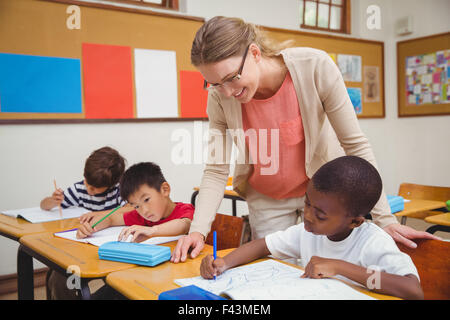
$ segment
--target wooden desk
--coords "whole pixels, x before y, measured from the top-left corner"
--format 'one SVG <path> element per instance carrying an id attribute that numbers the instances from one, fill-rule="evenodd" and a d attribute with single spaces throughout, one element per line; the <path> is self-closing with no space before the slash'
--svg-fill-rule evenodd
<path id="1" fill-rule="evenodd" d="M 15 241 L 19 241 L 22 236 L 34 234 L 38 233 L 51 232 L 57 232 L 71 229 L 79 227 L 79 219 L 77 218 L 60 220 L 41 223 L 31 223 L 21 218 L 16 218 L 0 214 L 0 235 L 4 236 Z"/>
<path id="2" fill-rule="evenodd" d="M 440 214 L 440 212 L 433 212 L 429 210 L 441 208 L 446 206 L 445 202 L 440 201 L 436 201 L 417 199 L 412 199 L 404 204 L 404 210 L 401 211 L 394 214 L 395 216 L 402 217 L 401 223 L 404 225 L 407 217 L 423 219 L 429 215 Z"/>
<path id="3" fill-rule="evenodd" d="M 155 267 L 139 267 L 112 273 L 106 277 L 106 283 L 129 299 L 140 300 L 157 300 L 160 293 L 169 290 L 174 289 L 179 287 L 173 282 L 174 279 L 199 276 L 199 273 L 201 260 L 208 254 L 213 254 L 213 247 L 209 245 L 205 244 L 204 248 L 197 258 L 193 259 L 189 258 L 183 263 L 176 263 L 166 262 Z M 218 256 L 222 256 L 233 250 L 232 249 L 218 251 Z"/>
<path id="4" fill-rule="evenodd" d="M 88 281 L 97 278 L 105 278 L 109 273 L 135 267 L 137 265 L 131 264 L 104 260 L 100 260 L 98 256 L 98 247 L 93 245 L 69 240 L 57 237 L 51 233 L 41 233 L 24 236 L 20 238 L 20 246 L 18 252 L 17 262 L 18 268 L 18 295 L 19 299 L 34 299 L 33 270 L 33 265 L 32 258 L 36 259 L 50 267 L 52 269 L 66 276 L 71 276 L 67 272 L 69 266 L 78 266 L 80 271 L 81 285 L 80 291 L 83 299 L 90 299 L 90 293 L 88 285 Z"/>
<path id="5" fill-rule="evenodd" d="M 235 216 L 237 215 L 237 207 L 236 202 L 239 201 L 246 201 L 246 200 L 240 197 L 239 194 L 232 190 L 225 190 L 224 193 L 224 198 L 231 199 L 232 201 L 232 215 Z M 195 205 L 195 201 L 197 196 L 199 192 L 199 187 L 194 187 L 194 191 L 191 197 L 191 203 L 194 207 Z"/>
<path id="6" fill-rule="evenodd" d="M 212 254 L 212 246 L 206 245 L 198 257 L 194 259 L 189 259 L 185 262 L 176 264 L 167 262 L 153 268 L 147 267 L 139 267 L 111 273 L 107 275 L 106 282 L 112 287 L 126 297 L 130 299 L 143 300 L 157 300 L 160 293 L 180 287 L 174 283 L 174 279 L 195 277 L 200 275 L 200 267 L 201 261 L 205 255 Z M 346 283 L 353 288 L 363 293 L 380 300 L 400 300 L 400 298 L 374 293 L 359 287 Z M 224 256 L 234 249 L 221 250 L 217 252 L 218 256 Z M 299 269 L 304 269 L 298 266 L 284 262 L 288 265 L 293 266 Z M 261 259 L 254 262 L 267 260 Z"/>
<path id="7" fill-rule="evenodd" d="M 429 227 L 426 231 L 430 233 L 434 233 L 437 231 L 441 231 L 450 232 L 450 213 L 444 213 L 425 218 L 425 221 L 429 223 L 434 224 L 434 226 Z"/>

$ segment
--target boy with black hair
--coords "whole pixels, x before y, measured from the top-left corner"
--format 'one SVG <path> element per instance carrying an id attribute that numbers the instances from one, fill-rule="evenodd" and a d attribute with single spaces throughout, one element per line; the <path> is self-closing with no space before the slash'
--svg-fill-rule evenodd
<path id="1" fill-rule="evenodd" d="M 93 214 L 87 214 L 81 217 L 81 225 L 78 229 L 77 234 L 77 238 L 85 238 L 98 231 L 111 226 L 120 226 L 125 225 L 130 227 L 124 229 L 119 236 L 119 240 L 127 240 L 130 235 L 133 242 L 139 242 L 149 237 L 162 236 L 172 236 L 185 234 L 188 232 L 194 212 L 194 208 L 191 204 L 187 204 L 178 202 L 173 202 L 170 197 L 170 186 L 164 177 L 159 166 L 150 162 L 144 162 L 133 165 L 125 171 L 120 181 L 120 193 L 122 198 L 128 201 L 128 205 L 136 210 L 123 213 L 115 213 L 100 223 L 94 228 L 90 227 L 103 217 Z"/>
<path id="2" fill-rule="evenodd" d="M 303 277 L 316 278 L 343 277 L 368 287 L 368 280 L 373 273 L 367 271 L 377 266 L 380 270 L 380 287 L 372 291 L 408 299 L 423 299 L 423 292 L 420 285 L 417 271 L 410 257 L 399 250 L 394 241 L 387 233 L 373 223 L 365 222 L 364 216 L 369 213 L 380 197 L 382 186 L 381 178 L 376 169 L 366 160 L 353 156 L 345 156 L 333 160 L 322 166 L 313 176 L 307 187 L 303 223 L 290 227 L 284 231 L 279 231 L 243 245 L 223 258 L 215 259 L 210 255 L 203 259 L 200 268 L 201 275 L 206 279 L 222 273 L 226 270 L 271 254 L 277 259 L 300 258 L 306 265 Z"/>

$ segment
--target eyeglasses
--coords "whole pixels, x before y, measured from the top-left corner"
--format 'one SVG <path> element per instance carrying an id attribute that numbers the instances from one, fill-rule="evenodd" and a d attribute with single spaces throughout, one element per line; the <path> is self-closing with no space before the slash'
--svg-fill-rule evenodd
<path id="1" fill-rule="evenodd" d="M 218 88 L 223 88 L 226 84 L 230 84 L 236 80 L 240 80 L 243 69 L 250 44 L 249 44 L 245 50 L 240 67 L 236 73 L 232 76 L 221 83 L 210 83 L 205 80 L 204 79 L 204 84 L 203 88 L 207 90 L 208 88 L 213 87 Z M 208 86 L 209 83 L 209 87 Z"/>

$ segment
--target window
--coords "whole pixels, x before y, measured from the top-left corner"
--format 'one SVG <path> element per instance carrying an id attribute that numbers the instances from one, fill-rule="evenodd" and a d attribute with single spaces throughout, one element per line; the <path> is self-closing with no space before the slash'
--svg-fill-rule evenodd
<path id="1" fill-rule="evenodd" d="M 350 33 L 350 0 L 300 0 L 300 7 L 301 27 L 304 28 L 343 33 Z"/>
<path id="2" fill-rule="evenodd" d="M 145 6 L 161 8 L 168 9 L 178 10 L 179 8 L 178 0 L 108 0 L 108 2 L 112 2 L 123 3 L 133 4 Z"/>

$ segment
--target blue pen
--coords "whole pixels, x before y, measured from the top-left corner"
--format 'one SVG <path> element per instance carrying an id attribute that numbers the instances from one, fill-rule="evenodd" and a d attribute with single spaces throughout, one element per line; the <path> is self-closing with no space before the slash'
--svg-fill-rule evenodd
<path id="1" fill-rule="evenodd" d="M 213 252 L 214 260 L 218 259 L 217 258 L 217 234 L 215 230 L 213 233 Z M 214 276 L 214 280 L 216 280 L 216 276 Z"/>

